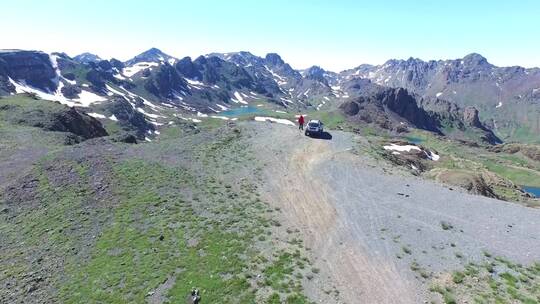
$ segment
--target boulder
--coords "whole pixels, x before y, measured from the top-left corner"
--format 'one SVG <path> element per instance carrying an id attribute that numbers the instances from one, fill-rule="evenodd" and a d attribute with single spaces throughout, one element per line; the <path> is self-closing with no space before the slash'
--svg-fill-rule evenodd
<path id="1" fill-rule="evenodd" d="M 358 103 L 354 101 L 347 101 L 349 102 L 344 102 L 344 103 L 340 105 L 340 108 L 346 115 L 351 116 L 357 115 L 360 109 Z"/>
<path id="2" fill-rule="evenodd" d="M 119 142 L 127 143 L 132 144 L 138 144 L 136 136 L 130 133 L 125 132 L 114 136 L 111 139 L 112 141 Z"/>
<path id="3" fill-rule="evenodd" d="M 62 86 L 61 92 L 66 98 L 73 99 L 79 98 L 79 94 L 80 94 L 82 89 L 75 85 L 68 84 L 63 87 Z"/>

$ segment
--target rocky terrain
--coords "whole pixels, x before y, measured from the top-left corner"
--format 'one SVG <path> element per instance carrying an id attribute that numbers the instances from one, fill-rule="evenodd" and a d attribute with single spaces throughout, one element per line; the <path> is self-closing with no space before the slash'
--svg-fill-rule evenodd
<path id="1" fill-rule="evenodd" d="M 540 95 L 540 68 L 526 69 L 518 66 L 510 67 L 498 67 L 491 64 L 483 56 L 474 53 L 468 55 L 461 59 L 449 60 L 437 60 L 425 61 L 413 58 L 406 60 L 390 60 L 381 66 L 364 65 L 342 72 L 339 76 L 350 79 L 359 77 L 369 79 L 380 85 L 392 87 L 401 87 L 421 96 L 441 99 L 454 103 L 460 107 L 473 106 L 479 110 L 482 119 L 488 121 L 497 135 L 504 140 L 521 140 L 538 142 L 539 121 L 540 117 L 538 108 Z"/>
<path id="2" fill-rule="evenodd" d="M 10 50 L 0 52 L 0 256 L 0 303 L 78 303 L 82 302 L 131 303 L 160 303 L 183 302 L 193 287 L 200 289 L 203 303 L 527 303 L 539 303 L 540 278 L 539 201 L 530 191 L 540 187 L 540 149 L 531 134 L 539 134 L 530 125 L 518 132 L 510 126 L 521 119 L 518 114 L 499 116 L 489 109 L 487 101 L 465 102 L 456 89 L 455 99 L 445 97 L 448 88 L 467 87 L 479 93 L 492 73 L 507 80 L 503 87 L 507 91 L 514 76 L 534 87 L 536 71 L 494 67 L 475 54 L 458 61 L 422 62 L 418 60 L 392 61 L 381 67 L 363 66 L 336 74 L 316 66 L 296 71 L 274 52 L 260 58 L 248 52 L 226 53 L 179 59 L 153 48 L 127 61 L 104 60 L 88 52 L 72 58 L 65 54 Z M 307 137 L 293 125 L 298 114 L 324 121 L 326 133 L 319 137 Z M 524 109 L 505 102 L 495 110 L 533 112 L 539 107 L 533 94 L 523 100 Z M 429 82 L 435 83 L 446 70 L 447 87 L 442 94 L 434 93 Z M 402 75 L 409 81 L 386 80 L 389 74 Z"/>
<path id="3" fill-rule="evenodd" d="M 25 92 L 36 94 L 44 99 L 55 100 L 67 105 L 86 108 L 90 112 L 109 117 L 94 107 L 116 100 L 125 100 L 152 125 L 168 123 L 167 117 L 174 113 L 190 119 L 198 115 L 218 115 L 222 112 L 254 103 L 269 103 L 284 111 L 314 110 L 329 111 L 337 108 L 343 103 L 363 103 L 366 99 L 364 119 L 358 119 L 390 130 L 403 129 L 395 123 L 408 122 L 414 127 L 442 133 L 462 140 L 483 141 L 491 144 L 507 141 L 538 142 L 540 131 L 538 127 L 540 88 L 539 69 L 501 68 L 491 65 L 481 55 L 473 54 L 457 60 L 435 61 L 425 62 L 417 59 L 391 60 L 381 66 L 364 65 L 338 73 L 327 71 L 317 66 L 304 70 L 295 70 L 277 54 L 271 53 L 261 58 L 248 52 L 213 53 L 193 59 L 189 57 L 179 59 L 153 48 L 124 62 L 114 59 L 104 60 L 88 52 L 71 58 L 63 53 L 46 54 L 38 51 L 26 51 L 8 50 L 0 52 L 0 96 Z M 145 131 L 152 130 L 136 122 L 131 129 L 137 129 L 140 140 Z M 132 123 L 123 119 L 124 125 Z"/>

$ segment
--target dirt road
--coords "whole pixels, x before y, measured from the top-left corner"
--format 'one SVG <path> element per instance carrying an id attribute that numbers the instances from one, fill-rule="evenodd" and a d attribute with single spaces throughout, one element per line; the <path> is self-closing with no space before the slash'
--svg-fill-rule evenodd
<path id="1" fill-rule="evenodd" d="M 271 203 L 282 210 L 284 221 L 300 230 L 322 276 L 326 277 L 328 287 L 335 285 L 340 292 L 340 301 L 347 303 L 421 303 L 429 299 L 428 282 L 411 269 L 412 262 L 434 274 L 440 274 L 463 267 L 468 262 L 482 260 L 485 252 L 506 257 L 515 261 L 525 263 L 540 259 L 540 211 L 509 203 L 449 190 L 437 184 L 398 172 L 383 172 L 377 162 L 367 156 L 351 154 L 353 144 L 365 144 L 362 138 L 346 133 L 334 132 L 330 140 L 312 139 L 304 136 L 292 127 L 268 123 L 253 123 L 247 128 L 253 131 L 252 141 L 259 158 L 265 163 L 266 197 Z"/>

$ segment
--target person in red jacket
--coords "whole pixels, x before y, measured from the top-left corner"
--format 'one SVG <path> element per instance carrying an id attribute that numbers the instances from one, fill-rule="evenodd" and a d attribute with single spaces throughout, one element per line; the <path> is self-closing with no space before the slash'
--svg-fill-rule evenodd
<path id="1" fill-rule="evenodd" d="M 298 119 L 299 129 L 302 130 L 303 130 L 304 120 L 304 119 L 303 115 L 300 115 Z"/>

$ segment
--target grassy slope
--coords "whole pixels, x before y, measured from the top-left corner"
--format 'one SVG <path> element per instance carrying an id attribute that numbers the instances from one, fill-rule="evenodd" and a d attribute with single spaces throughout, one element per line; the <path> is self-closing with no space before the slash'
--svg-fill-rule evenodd
<path id="1" fill-rule="evenodd" d="M 482 148 L 466 147 L 455 142 L 442 139 L 434 136 L 428 132 L 416 131 L 411 135 L 422 140 L 422 145 L 435 149 L 444 155 L 451 156 L 453 158 L 448 158 L 439 164 L 443 167 L 451 168 L 464 167 L 470 169 L 484 168 L 508 179 L 518 185 L 526 185 L 540 187 L 540 164 L 520 154 L 492 153 Z"/>
<path id="2" fill-rule="evenodd" d="M 485 253 L 485 261 L 481 264 L 469 263 L 462 271 L 455 271 L 446 277 L 434 280 L 433 284 L 430 290 L 441 295 L 443 302 L 447 304 L 460 303 L 501 303 L 520 303 L 531 304 L 540 303 L 540 263 L 535 263 L 528 266 L 519 265 L 502 258 L 493 258 L 489 253 Z"/>
<path id="3" fill-rule="evenodd" d="M 100 173 L 108 177 L 110 194 L 96 202 L 96 191 L 91 185 L 96 176 L 92 158 L 75 161 L 65 154 L 61 145 L 32 169 L 32 177 L 39 181 L 36 198 L 38 205 L 34 208 L 23 208 L 0 218 L 0 228 L 6 245 L 2 250 L 3 259 L 0 265 L 0 282 L 12 281 L 15 299 L 32 299 L 32 293 L 25 295 L 26 279 L 30 271 L 42 275 L 36 283 L 38 298 L 69 303 L 92 302 L 123 303 L 127 302 L 140 303 L 168 278 L 172 278 L 172 287 L 165 290 L 163 296 L 174 302 L 183 301 L 193 285 L 201 289 L 204 303 L 255 303 L 283 301 L 287 303 L 308 303 L 302 291 L 301 279 L 309 272 L 309 261 L 304 257 L 301 243 L 274 240 L 273 229 L 279 229 L 279 223 L 272 219 L 274 211 L 258 198 L 255 174 L 259 171 L 247 165 L 252 158 L 249 149 L 243 145 L 241 132 L 225 128 L 222 122 L 217 133 L 214 124 L 204 126 L 202 133 L 189 135 L 177 127 L 172 127 L 163 133 L 163 138 L 142 146 L 131 146 L 142 151 L 169 151 L 171 157 L 188 157 L 191 165 L 169 165 L 153 159 L 155 155 L 143 154 L 139 157 L 120 159 L 103 154 L 101 166 L 108 170 Z M 176 150 L 179 144 L 187 145 L 189 137 L 203 139 L 200 144 L 181 151 Z M 232 179 L 233 172 L 253 170 L 245 179 Z M 1 292 L 0 298 L 8 298 L 8 293 Z M 66 174 L 70 176 L 69 181 L 64 181 Z M 44 281 L 48 287 L 39 284 Z"/>

